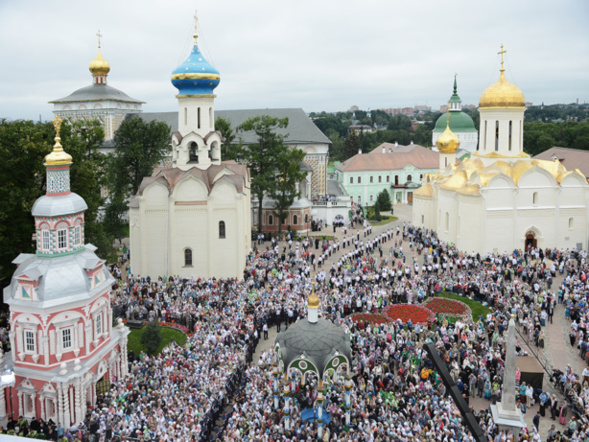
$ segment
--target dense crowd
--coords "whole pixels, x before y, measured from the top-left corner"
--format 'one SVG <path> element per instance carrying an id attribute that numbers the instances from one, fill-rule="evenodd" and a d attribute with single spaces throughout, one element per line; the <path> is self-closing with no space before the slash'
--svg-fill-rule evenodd
<path id="1" fill-rule="evenodd" d="M 259 361 L 250 361 L 261 336 L 271 326 L 279 330 L 306 316 L 306 301 L 313 283 L 321 304 L 322 317 L 339 323 L 351 336 L 353 356 L 352 425 L 344 425 L 342 373 L 327 381 L 325 408 L 331 419 L 325 428 L 324 440 L 408 440 L 473 441 L 456 407 L 422 348 L 425 342 L 434 342 L 467 403 L 476 395 L 495 402 L 502 398 L 502 376 L 508 315 L 515 313 L 524 335 L 541 348 L 545 324 L 552 319 L 556 302 L 565 303 L 575 337 L 570 339 L 584 358 L 587 351 L 587 257 L 568 251 L 530 249 L 501 255 L 465 254 L 438 240 L 434 233 L 404 225 L 373 236 L 371 227 L 343 233 L 333 241 L 321 240 L 319 244 L 289 240 L 282 242 L 260 240 L 256 250 L 249 255 L 243 280 L 187 279 L 172 277 L 154 279 L 129 274 L 128 282 L 118 282 L 112 295 L 113 315 L 129 320 L 156 320 L 184 325 L 190 334 L 186 346 L 169 345 L 160 356 L 131 355 L 129 376 L 114 381 L 111 389 L 89 413 L 84 425 L 85 434 L 104 435 L 106 439 L 171 440 L 309 440 L 317 435 L 317 423 L 300 419 L 300 410 L 317 406 L 316 380 L 298 385 L 293 404 L 294 431 L 285 435 L 283 402 L 274 410 L 269 354 L 263 354 Z M 491 308 L 488 315 L 474 319 L 450 321 L 440 318 L 430 325 L 395 323 L 361 326 L 352 320 L 351 312 L 378 312 L 392 303 L 417 303 L 444 290 L 479 300 Z M 549 410 L 553 418 L 587 411 L 589 372 L 586 381 L 567 369 L 561 380 L 564 393 L 573 405 L 571 410 L 545 391 L 537 392 L 522 384 L 517 386 L 518 405 L 524 413 L 533 402 L 541 402 L 543 411 Z M 507 440 L 508 435 L 500 432 L 487 411 L 474 412 L 484 430 L 491 440 Z M 557 435 L 575 441 L 586 440 L 587 426 L 580 420 L 567 419 L 567 430 Z M 567 273 L 563 285 L 553 290 L 552 284 L 557 272 Z M 522 438 L 540 441 L 537 428 L 528 428 Z M 518 354 L 525 350 L 517 343 Z M 334 253 L 341 258 L 329 260 Z"/>

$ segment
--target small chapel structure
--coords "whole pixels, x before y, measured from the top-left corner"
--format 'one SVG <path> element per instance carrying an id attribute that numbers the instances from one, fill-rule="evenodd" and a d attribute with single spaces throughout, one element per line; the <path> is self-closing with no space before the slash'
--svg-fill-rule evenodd
<path id="1" fill-rule="evenodd" d="M 548 161 L 530 158 L 523 150 L 525 98 L 520 88 L 506 79 L 503 64 L 504 49 L 502 45 L 500 77 L 498 81 L 485 89 L 479 100 L 480 124 L 478 150 L 461 163 L 456 160 L 456 151 L 462 142 L 447 123 L 446 130 L 436 141 L 440 156 L 440 172 L 425 177 L 423 186 L 414 193 L 412 220 L 413 225 L 435 230 L 441 240 L 454 244 L 461 250 L 480 253 L 502 253 L 520 249 L 550 247 L 576 249 L 588 247 L 588 208 L 589 186 L 585 176 L 579 169 L 567 170 L 557 159 Z"/>
<path id="2" fill-rule="evenodd" d="M 85 243 L 84 226 L 84 213 L 87 208 L 84 199 L 70 190 L 70 168 L 73 158 L 62 149 L 59 135 L 61 120 L 57 115 L 53 120 L 56 128 L 55 145 L 52 152 L 45 157 L 46 175 L 46 194 L 37 199 L 32 209 L 36 232 L 36 254 L 22 253 L 12 262 L 18 266 L 9 286 L 4 289 L 4 302 L 10 307 L 10 352 L 3 354 L 0 349 L 0 370 L 13 369 L 15 385 L 0 389 L 0 425 L 5 425 L 9 418 L 17 417 L 50 419 L 66 426 L 84 421 L 88 404 L 94 405 L 99 394 L 109 389 L 111 379 L 119 379 L 127 375 L 127 337 L 129 330 L 121 322 L 113 328 L 110 298 L 111 288 L 114 281 L 105 264 L 95 253 L 96 247 Z"/>
<path id="3" fill-rule="evenodd" d="M 151 176 L 144 178 L 137 193 L 129 202 L 131 270 L 134 275 L 152 277 L 176 275 L 185 278 L 242 278 L 247 255 L 251 249 L 251 223 L 250 174 L 246 165 L 221 160 L 221 133 L 215 130 L 214 91 L 220 81 L 219 71 L 208 63 L 199 49 L 195 24 L 194 46 L 187 60 L 173 71 L 171 79 L 178 92 L 177 130 L 172 133 L 172 167 L 157 168 Z"/>

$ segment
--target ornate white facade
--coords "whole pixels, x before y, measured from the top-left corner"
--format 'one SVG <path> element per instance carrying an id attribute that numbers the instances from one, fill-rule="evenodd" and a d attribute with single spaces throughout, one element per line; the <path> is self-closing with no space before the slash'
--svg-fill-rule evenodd
<path id="1" fill-rule="evenodd" d="M 233 162 L 221 162 L 221 135 L 215 130 L 214 99 L 213 91 L 220 81 L 220 73 L 204 59 L 197 44 L 195 35 L 195 43 L 189 58 L 173 72 L 172 82 L 179 92 L 178 101 L 177 130 L 172 133 L 172 151 L 173 167 L 156 169 L 151 177 L 144 178 L 137 195 L 129 202 L 131 270 L 135 275 L 154 277 L 176 275 L 187 278 L 242 278 L 246 257 L 251 249 L 250 178 L 247 167 Z"/>
<path id="2" fill-rule="evenodd" d="M 35 417 L 62 423 L 65 427 L 84 420 L 88 404 L 95 405 L 98 393 L 109 388 L 111 380 L 127 375 L 127 336 L 130 330 L 121 323 L 113 328 L 110 303 L 110 292 L 114 280 L 106 268 L 105 262 L 96 256 L 94 246 L 84 243 L 84 212 L 87 208 L 85 201 L 70 190 L 69 173 L 72 158 L 61 148 L 59 134 L 60 120 L 56 117 L 57 136 L 54 151 L 44 159 L 47 170 L 47 193 L 36 201 L 32 209 L 36 230 L 36 254 L 19 254 L 13 262 L 18 266 L 8 287 L 4 288 L 4 302 L 10 306 L 10 353 L 4 355 L 0 350 L 0 369 L 13 368 L 15 376 L 15 386 L 0 389 L 0 423 L 4 426 L 9 418 L 23 416 L 29 419 Z"/>
<path id="3" fill-rule="evenodd" d="M 479 149 L 468 159 L 456 165 L 454 157 L 446 169 L 428 178 L 429 182 L 414 194 L 412 221 L 414 225 L 434 229 L 442 240 L 456 244 L 459 249 L 469 252 L 507 252 L 528 247 L 586 248 L 588 236 L 588 207 L 589 187 L 585 177 L 579 170 L 569 171 L 558 161 L 533 160 L 523 152 L 523 124 L 525 108 L 525 99 L 520 89 L 506 80 L 502 63 L 500 80 L 483 91 L 479 105 L 481 123 Z"/>

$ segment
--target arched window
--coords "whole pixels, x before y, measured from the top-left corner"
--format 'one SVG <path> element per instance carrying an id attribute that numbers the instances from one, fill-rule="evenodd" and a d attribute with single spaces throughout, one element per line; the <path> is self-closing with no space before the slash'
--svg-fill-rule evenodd
<path id="1" fill-rule="evenodd" d="M 197 128 L 200 129 L 201 127 L 201 107 L 197 108 Z"/>
<path id="2" fill-rule="evenodd" d="M 361 184 L 361 176 L 358 176 L 357 181 L 358 184 Z"/>
<path id="3" fill-rule="evenodd" d="M 538 192 L 534 192 L 533 195 L 533 202 L 532 200 L 533 205 L 537 205 L 538 203 Z"/>
<path id="4" fill-rule="evenodd" d="M 509 125 L 508 142 L 508 150 L 511 151 L 512 149 L 512 121 L 509 121 Z"/>
<path id="5" fill-rule="evenodd" d="M 196 142 L 192 142 L 190 145 L 189 152 L 189 161 L 198 161 L 198 146 Z"/>
<path id="6" fill-rule="evenodd" d="M 305 223 L 306 225 L 308 222 L 308 214 L 305 214 L 305 219 L 304 217 Z"/>
<path id="7" fill-rule="evenodd" d="M 424 215 L 421 215 L 421 223 L 424 224 Z"/>
<path id="8" fill-rule="evenodd" d="M 407 182 L 412 182 L 412 175 L 407 175 Z"/>
<path id="9" fill-rule="evenodd" d="M 373 183 L 373 176 L 370 176 L 369 182 L 372 183 Z"/>
<path id="10" fill-rule="evenodd" d="M 187 109 L 185 106 L 184 111 L 184 125 L 187 125 L 188 116 Z"/>
<path id="11" fill-rule="evenodd" d="M 399 183 L 399 177 L 400 176 L 396 175 L 395 174 L 394 185 L 398 185 Z"/>
<path id="12" fill-rule="evenodd" d="M 571 229 L 572 229 L 574 225 L 574 218 L 570 217 L 572 218 L 569 218 L 568 226 L 570 230 Z"/>
<path id="13" fill-rule="evenodd" d="M 269 215 L 268 218 L 268 225 L 273 225 L 273 215 Z"/>
<path id="14" fill-rule="evenodd" d="M 499 143 L 499 122 L 497 119 L 496 123 L 495 138 L 495 151 L 498 151 Z"/>
<path id="15" fill-rule="evenodd" d="M 445 230 L 448 230 L 449 228 L 449 214 L 450 213 L 446 212 L 445 217 Z"/>
<path id="16" fill-rule="evenodd" d="M 358 203 L 361 203 L 362 200 L 361 195 L 358 195 L 358 200 L 357 198 Z"/>
<path id="17" fill-rule="evenodd" d="M 186 248 L 184 251 L 184 266 L 192 266 L 192 251 L 190 248 Z"/>
<path id="18" fill-rule="evenodd" d="M 483 150 L 486 150 L 487 140 L 487 126 L 488 122 L 489 121 L 485 120 L 484 129 L 484 134 L 483 138 L 484 142 Z"/>
<path id="19" fill-rule="evenodd" d="M 350 181 L 349 179 L 351 185 L 352 183 L 353 185 L 353 178 L 354 177 L 350 176 Z"/>
<path id="20" fill-rule="evenodd" d="M 298 217 L 297 215 L 293 215 L 293 225 L 297 225 L 298 223 Z"/>
<path id="21" fill-rule="evenodd" d="M 373 200 L 373 194 L 370 194 L 369 197 L 369 201 L 372 202 Z"/>
<path id="22" fill-rule="evenodd" d="M 225 223 L 224 221 L 220 221 L 219 224 L 219 238 L 221 239 L 225 239 L 226 235 L 226 228 Z"/>

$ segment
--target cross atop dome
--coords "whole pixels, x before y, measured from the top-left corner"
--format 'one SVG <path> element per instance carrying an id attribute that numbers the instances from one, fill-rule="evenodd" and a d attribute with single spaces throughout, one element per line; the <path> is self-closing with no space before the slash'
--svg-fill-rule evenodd
<path id="1" fill-rule="evenodd" d="M 504 66 L 504 61 L 503 54 L 504 54 L 508 51 L 504 50 L 504 46 L 505 45 L 501 44 L 501 50 L 496 54 L 501 55 L 501 67 L 500 71 L 503 72 L 505 71 Z"/>
<path id="2" fill-rule="evenodd" d="M 197 25 L 198 21 L 197 12 L 195 9 L 194 20 L 194 35 L 193 33 L 194 40 L 194 44 L 196 47 L 197 43 L 198 34 L 197 31 Z"/>

